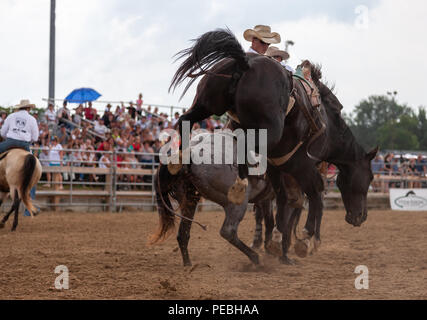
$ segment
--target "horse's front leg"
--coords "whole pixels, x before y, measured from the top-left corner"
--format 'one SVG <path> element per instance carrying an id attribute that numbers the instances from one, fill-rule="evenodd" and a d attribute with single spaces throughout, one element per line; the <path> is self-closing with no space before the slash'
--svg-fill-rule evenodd
<path id="1" fill-rule="evenodd" d="M 255 211 L 255 231 L 253 241 L 251 247 L 251 248 L 255 249 L 259 249 L 261 247 L 263 239 L 262 234 L 263 227 L 262 224 L 265 212 L 264 212 L 261 204 L 256 203 L 255 205 L 254 203 Z"/>
<path id="2" fill-rule="evenodd" d="M 277 212 L 276 215 L 276 224 L 278 229 L 282 234 L 282 255 L 280 259 L 283 264 L 295 264 L 295 261 L 288 257 L 288 248 L 289 250 L 292 228 L 292 223 L 293 209 L 287 205 L 288 197 L 287 199 L 286 187 L 283 175 L 279 168 L 276 167 L 269 164 L 268 168 L 267 173 L 276 195 Z"/>
<path id="3" fill-rule="evenodd" d="M 317 250 L 320 245 L 320 229 L 321 221 L 323 214 L 323 204 L 321 194 L 320 192 L 316 192 L 316 193 L 308 195 L 309 205 L 308 215 L 306 223 L 304 228 L 302 232 L 302 238 L 297 240 L 295 246 L 295 250 L 296 254 L 300 257 L 305 257 L 314 250 Z M 313 236 L 315 236 L 314 243 L 314 248 L 311 248 L 311 240 Z"/>

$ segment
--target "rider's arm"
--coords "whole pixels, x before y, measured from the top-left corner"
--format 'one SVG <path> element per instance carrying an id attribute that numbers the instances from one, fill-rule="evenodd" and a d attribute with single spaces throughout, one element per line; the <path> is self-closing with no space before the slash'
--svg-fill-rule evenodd
<path id="1" fill-rule="evenodd" d="M 7 133 L 9 129 L 9 122 L 10 122 L 9 118 L 6 118 L 5 122 L 4 122 L 2 127 L 1 129 L 1 133 L 0 133 L 3 138 L 6 138 Z"/>
<path id="2" fill-rule="evenodd" d="M 36 141 L 38 141 L 39 135 L 39 130 L 37 122 L 35 119 L 36 118 L 32 118 L 31 131 L 31 140 L 35 142 Z"/>

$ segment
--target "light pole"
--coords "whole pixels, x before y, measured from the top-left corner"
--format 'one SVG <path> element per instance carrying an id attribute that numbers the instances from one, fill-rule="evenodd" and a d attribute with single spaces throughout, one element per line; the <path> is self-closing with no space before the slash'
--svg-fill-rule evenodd
<path id="1" fill-rule="evenodd" d="M 289 53 L 288 48 L 290 47 L 288 46 L 292 46 L 296 43 L 295 42 L 291 40 L 287 40 L 286 42 L 285 40 L 285 51 Z"/>
<path id="2" fill-rule="evenodd" d="M 55 14 L 56 0 L 51 0 L 50 24 L 50 40 L 49 63 L 49 87 L 48 104 L 50 103 L 54 104 L 55 96 Z"/>

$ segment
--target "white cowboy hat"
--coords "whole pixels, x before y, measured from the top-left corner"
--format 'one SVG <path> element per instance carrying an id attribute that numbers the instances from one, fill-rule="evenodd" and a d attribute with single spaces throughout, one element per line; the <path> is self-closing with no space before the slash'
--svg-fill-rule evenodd
<path id="1" fill-rule="evenodd" d="M 290 57 L 288 53 L 289 52 L 283 51 L 285 50 L 280 50 L 280 49 L 274 46 L 270 46 L 267 50 L 265 54 L 266 55 L 272 57 L 279 56 L 284 60 L 290 59 L 288 58 Z"/>
<path id="2" fill-rule="evenodd" d="M 280 43 L 281 39 L 280 35 L 276 32 L 271 32 L 271 28 L 269 26 L 261 25 L 257 25 L 253 29 L 249 29 L 245 30 L 243 35 L 245 40 L 250 41 L 255 37 L 266 43 L 273 44 Z"/>
<path id="3" fill-rule="evenodd" d="M 36 107 L 35 104 L 31 104 L 29 100 L 25 99 L 24 99 L 22 100 L 21 100 L 19 104 L 14 106 L 13 109 L 18 109 L 30 107 L 28 108 L 34 108 Z"/>

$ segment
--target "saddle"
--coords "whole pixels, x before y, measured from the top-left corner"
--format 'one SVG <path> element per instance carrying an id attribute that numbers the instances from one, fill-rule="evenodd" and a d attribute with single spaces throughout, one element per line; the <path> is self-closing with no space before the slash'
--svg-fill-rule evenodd
<path id="1" fill-rule="evenodd" d="M 311 77 L 311 66 L 308 64 L 304 64 L 306 65 L 301 65 L 297 67 L 296 71 L 293 75 L 293 78 L 300 81 L 308 95 L 310 99 L 311 105 L 314 107 L 318 107 L 321 103 L 319 90 L 318 89 Z"/>

